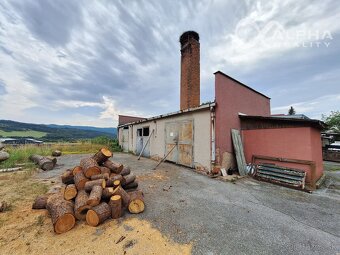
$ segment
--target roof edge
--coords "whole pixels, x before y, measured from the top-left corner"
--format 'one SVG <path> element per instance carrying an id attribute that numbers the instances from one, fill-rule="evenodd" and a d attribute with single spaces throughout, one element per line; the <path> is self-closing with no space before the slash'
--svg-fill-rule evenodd
<path id="1" fill-rule="evenodd" d="M 271 98 L 254 89 L 243 83 L 228 75 L 219 70 L 213 73 L 215 74 L 213 75 L 220 74 L 232 80 L 237 83 L 254 92 L 268 99 L 272 99 Z"/>

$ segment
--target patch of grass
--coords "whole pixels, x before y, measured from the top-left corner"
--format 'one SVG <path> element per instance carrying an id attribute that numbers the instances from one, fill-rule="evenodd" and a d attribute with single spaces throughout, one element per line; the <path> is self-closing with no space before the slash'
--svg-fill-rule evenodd
<path id="1" fill-rule="evenodd" d="M 36 219 L 36 225 L 39 226 L 43 226 L 44 222 L 44 216 L 43 215 L 39 215 Z"/>
<path id="2" fill-rule="evenodd" d="M 21 131 L 8 131 L 0 130 L 0 136 L 5 137 L 29 137 L 40 138 L 45 136 L 48 134 L 45 132 L 35 131 L 31 130 Z"/>
<path id="3" fill-rule="evenodd" d="M 328 164 L 324 164 L 324 170 L 327 171 L 340 171 L 340 165 L 334 165 Z"/>

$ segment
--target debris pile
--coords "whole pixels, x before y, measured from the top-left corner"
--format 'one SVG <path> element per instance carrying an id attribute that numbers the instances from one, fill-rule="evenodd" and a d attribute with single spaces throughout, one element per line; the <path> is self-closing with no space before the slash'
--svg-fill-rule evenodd
<path id="1" fill-rule="evenodd" d="M 131 172 L 129 167 L 125 167 L 121 164 L 108 159 L 113 155 L 108 149 L 103 148 L 92 157 L 82 159 L 79 166 L 67 170 L 62 174 L 61 179 L 65 185 L 58 193 L 49 193 L 37 197 L 32 206 L 33 209 L 47 209 L 51 217 L 55 233 L 62 233 L 67 232 L 75 226 L 76 220 L 86 220 L 87 224 L 91 226 L 96 226 L 102 223 L 109 218 L 117 219 L 121 217 L 125 209 L 134 214 L 143 212 L 145 207 L 143 191 L 137 190 L 138 184 L 135 175 Z"/>

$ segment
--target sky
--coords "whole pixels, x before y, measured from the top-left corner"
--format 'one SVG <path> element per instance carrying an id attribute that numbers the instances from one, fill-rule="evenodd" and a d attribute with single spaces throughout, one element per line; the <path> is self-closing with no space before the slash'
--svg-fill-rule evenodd
<path id="1" fill-rule="evenodd" d="M 257 1 L 243 0 L 187 0 L 183 1 L 159 0 L 140 1 L 40 0 L 1 0 L 0 5 L 0 118 L 32 123 L 46 123 L 111 127 L 117 126 L 118 114 L 149 117 L 179 110 L 180 52 L 179 36 L 186 30 L 195 30 L 200 34 L 201 54 L 201 102 L 214 101 L 214 72 L 219 70 L 270 97 L 272 113 L 287 113 L 290 106 L 294 107 L 297 113 L 320 119 L 322 115 L 340 109 L 340 5 L 338 1 L 288 0 Z"/>

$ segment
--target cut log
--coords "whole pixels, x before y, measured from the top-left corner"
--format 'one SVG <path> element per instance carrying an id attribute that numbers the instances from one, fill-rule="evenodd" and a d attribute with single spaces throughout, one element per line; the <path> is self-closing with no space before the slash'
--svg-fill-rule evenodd
<path id="1" fill-rule="evenodd" d="M 84 187 L 85 191 L 90 192 L 94 186 L 102 186 L 100 187 L 104 188 L 106 187 L 106 183 L 105 179 L 97 179 L 99 180 L 95 180 L 86 182 Z"/>
<path id="2" fill-rule="evenodd" d="M 60 150 L 56 150 L 52 152 L 52 156 L 54 157 L 58 157 L 62 155 L 62 152 Z"/>
<path id="3" fill-rule="evenodd" d="M 64 196 L 65 200 L 71 200 L 77 196 L 77 189 L 75 185 L 76 184 L 71 184 L 67 185 L 64 192 Z"/>
<path id="4" fill-rule="evenodd" d="M 110 160 L 108 160 L 104 162 L 103 165 L 104 166 L 110 169 L 111 171 L 112 172 L 118 174 L 122 171 L 124 166 L 122 164 L 114 162 Z"/>
<path id="5" fill-rule="evenodd" d="M 135 181 L 124 186 L 123 187 L 125 190 L 130 189 L 134 189 L 138 187 L 138 183 L 136 179 Z"/>
<path id="6" fill-rule="evenodd" d="M 92 207 L 98 205 L 100 202 L 102 195 L 103 188 L 100 186 L 94 186 L 91 191 L 90 195 L 86 203 Z"/>
<path id="7" fill-rule="evenodd" d="M 89 210 L 88 211 L 86 215 L 86 222 L 91 226 L 96 226 L 100 224 L 106 220 L 107 219 L 111 217 L 111 209 L 109 205 L 107 203 L 103 202 Z"/>
<path id="8" fill-rule="evenodd" d="M 89 180 L 90 179 L 88 179 L 84 176 L 83 172 L 81 172 L 77 173 L 74 177 L 74 182 L 78 191 L 84 189 L 85 185 Z"/>
<path id="9" fill-rule="evenodd" d="M 120 195 L 122 199 L 122 205 L 124 208 L 129 205 L 130 198 L 129 194 L 120 186 L 118 186 L 118 187 L 114 189 L 113 194 L 114 195 Z"/>
<path id="10" fill-rule="evenodd" d="M 54 231 L 59 234 L 62 233 L 66 232 L 73 228 L 75 226 L 74 207 L 73 203 L 69 201 L 64 200 L 62 196 L 59 194 L 54 194 L 48 198 L 46 207 L 51 216 L 51 219 L 54 227 Z"/>
<path id="11" fill-rule="evenodd" d="M 73 171 L 70 169 L 67 170 L 63 173 L 61 177 L 62 183 L 63 183 L 67 185 L 69 184 L 73 184 L 74 182 L 74 178 Z"/>
<path id="12" fill-rule="evenodd" d="M 0 151 L 5 148 L 5 145 L 0 142 Z"/>
<path id="13" fill-rule="evenodd" d="M 82 172 L 83 172 L 82 168 L 79 166 L 75 166 L 77 167 L 74 167 L 72 171 L 73 171 L 73 172 L 74 177 L 77 173 Z"/>
<path id="14" fill-rule="evenodd" d="M 46 193 L 48 194 L 41 195 L 36 197 L 34 203 L 32 205 L 32 209 L 46 209 L 46 206 L 48 198 L 53 194 L 51 193 Z"/>
<path id="15" fill-rule="evenodd" d="M 122 215 L 122 200 L 120 195 L 115 195 L 113 196 L 112 196 L 109 202 L 109 204 L 111 208 L 111 217 L 114 219 L 120 218 Z"/>
<path id="16" fill-rule="evenodd" d="M 130 168 L 128 167 L 127 167 L 123 169 L 120 174 L 123 176 L 129 175 L 131 172 Z"/>
<path id="17" fill-rule="evenodd" d="M 75 217 L 79 220 L 83 220 L 87 217 L 86 216 L 87 211 L 92 207 L 86 204 L 89 197 L 85 190 L 79 190 L 75 200 L 74 212 L 75 210 Z"/>
<path id="18" fill-rule="evenodd" d="M 57 159 L 55 158 L 51 158 L 39 155 L 31 155 L 29 158 L 43 170 L 52 170 L 55 166 L 57 162 Z"/>
<path id="19" fill-rule="evenodd" d="M 121 184 L 120 180 L 115 180 L 113 183 L 113 187 L 114 189 L 118 187 L 119 186 L 121 186 Z"/>
<path id="20" fill-rule="evenodd" d="M 116 175 L 112 176 L 112 174 L 109 179 L 106 182 L 106 186 L 111 187 L 113 187 L 113 184 L 115 180 L 118 180 L 122 183 L 120 184 L 125 184 L 125 182 L 123 181 L 125 181 L 121 175 Z"/>
<path id="21" fill-rule="evenodd" d="M 8 153 L 5 151 L 0 151 L 0 162 L 7 160 L 10 156 L 9 153 Z"/>
<path id="22" fill-rule="evenodd" d="M 106 161 L 112 156 L 112 152 L 106 148 L 103 148 L 99 150 L 93 157 L 93 158 L 98 164 L 99 165 L 100 165 Z"/>
<path id="23" fill-rule="evenodd" d="M 101 171 L 101 174 L 106 174 L 110 175 L 111 174 L 111 170 L 109 168 L 102 166 L 100 167 Z"/>
<path id="24" fill-rule="evenodd" d="M 114 188 L 112 187 L 106 187 L 108 188 L 104 188 L 102 193 L 102 197 L 103 199 L 107 199 L 111 198 L 111 197 L 113 194 Z"/>
<path id="25" fill-rule="evenodd" d="M 100 174 L 101 172 L 101 171 L 96 161 L 92 158 L 85 158 L 80 161 L 80 166 L 82 167 L 85 177 L 89 178 L 94 175 Z"/>
<path id="26" fill-rule="evenodd" d="M 91 180 L 95 180 L 102 179 L 108 180 L 109 178 L 109 174 L 105 173 L 104 174 L 100 174 L 91 176 Z"/>
<path id="27" fill-rule="evenodd" d="M 128 209 L 130 213 L 137 214 L 143 212 L 145 208 L 143 192 L 141 191 L 134 191 L 127 194 L 131 197 L 130 198 L 128 206 Z"/>
<path id="28" fill-rule="evenodd" d="M 123 176 L 123 180 L 124 186 L 129 184 L 135 181 L 136 177 L 134 174 L 131 174 Z"/>

